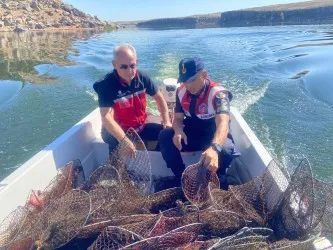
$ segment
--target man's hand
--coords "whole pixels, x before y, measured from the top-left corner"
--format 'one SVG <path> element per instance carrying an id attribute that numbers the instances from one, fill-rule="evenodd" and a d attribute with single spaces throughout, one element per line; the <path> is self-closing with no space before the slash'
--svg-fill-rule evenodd
<path id="1" fill-rule="evenodd" d="M 125 157 L 135 158 L 136 156 L 136 148 L 132 141 L 127 137 L 125 137 L 121 143 L 120 153 Z"/>
<path id="2" fill-rule="evenodd" d="M 211 147 L 210 146 L 207 150 L 202 153 L 200 160 L 202 163 L 204 168 L 205 166 L 206 168 L 210 170 L 208 171 L 215 172 L 218 170 L 218 153 Z"/>
<path id="3" fill-rule="evenodd" d="M 168 122 L 163 122 L 162 124 L 164 129 L 165 128 L 172 128 L 172 124 L 169 120 Z"/>
<path id="4" fill-rule="evenodd" d="M 176 131 L 173 137 L 173 142 L 175 146 L 176 146 L 179 151 L 181 151 L 182 147 L 181 140 L 183 139 L 185 144 L 187 145 L 187 137 L 183 130 L 180 130 L 182 131 L 176 133 Z"/>

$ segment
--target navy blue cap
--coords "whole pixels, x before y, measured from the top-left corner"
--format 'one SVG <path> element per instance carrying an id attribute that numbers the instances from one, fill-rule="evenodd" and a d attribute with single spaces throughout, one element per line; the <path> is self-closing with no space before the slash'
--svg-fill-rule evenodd
<path id="1" fill-rule="evenodd" d="M 179 66 L 179 75 L 178 82 L 185 82 L 193 80 L 196 74 L 197 73 L 202 70 L 204 69 L 204 64 L 199 57 L 193 57 L 189 58 L 185 58 L 180 61 Z"/>

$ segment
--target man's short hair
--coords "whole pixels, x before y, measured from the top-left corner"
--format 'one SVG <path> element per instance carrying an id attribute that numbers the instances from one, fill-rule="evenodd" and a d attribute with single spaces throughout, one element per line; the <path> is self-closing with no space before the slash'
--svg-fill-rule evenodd
<path id="1" fill-rule="evenodd" d="M 116 45 L 113 50 L 113 59 L 115 59 L 120 51 L 126 49 L 132 51 L 136 58 L 136 56 L 137 56 L 135 48 L 133 46 L 129 44 L 119 44 L 121 45 Z"/>

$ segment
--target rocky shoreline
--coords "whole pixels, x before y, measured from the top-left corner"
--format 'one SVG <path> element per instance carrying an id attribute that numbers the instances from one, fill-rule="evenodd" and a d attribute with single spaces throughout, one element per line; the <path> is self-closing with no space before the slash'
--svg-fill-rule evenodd
<path id="1" fill-rule="evenodd" d="M 136 27 L 143 28 L 153 29 L 168 28 L 206 28 L 229 27 L 259 26 L 282 25 L 297 25 L 320 24 L 333 24 L 333 0 L 316 0 L 314 1 L 310 1 L 288 4 L 284 4 L 255 8 L 203 15 L 199 15 L 180 18 L 164 18 L 138 22 Z"/>
<path id="2" fill-rule="evenodd" d="M 39 30 L 55 30 L 78 29 L 104 29 L 109 23 L 99 20 L 95 15 L 95 18 L 75 8 L 71 5 L 65 4 L 60 0 L 22 0 L 18 1 L 10 0 L 0 0 L 0 31 L 14 31 Z"/>

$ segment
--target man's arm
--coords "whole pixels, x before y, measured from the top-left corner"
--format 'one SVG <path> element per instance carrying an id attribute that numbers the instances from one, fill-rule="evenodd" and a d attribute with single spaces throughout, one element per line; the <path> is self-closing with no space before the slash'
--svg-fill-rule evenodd
<path id="1" fill-rule="evenodd" d="M 126 137 L 125 133 L 118 123 L 114 120 L 114 111 L 112 107 L 108 107 L 104 108 L 100 107 L 100 110 L 103 127 L 114 137 L 119 141 L 117 142 L 122 142 L 123 152 L 125 154 L 129 153 L 129 157 L 135 158 L 136 154 L 136 149 L 134 145 L 130 139 Z"/>
<path id="2" fill-rule="evenodd" d="M 184 125 L 183 123 L 184 117 L 184 113 L 174 113 L 174 118 L 172 126 L 175 132 L 173 139 L 173 142 L 180 152 L 182 148 L 181 140 L 183 139 L 185 144 L 187 145 L 187 137 L 183 130 Z"/>
<path id="3" fill-rule="evenodd" d="M 219 114 L 215 116 L 216 132 L 215 131 L 214 137 L 212 143 L 216 143 L 222 146 L 224 143 L 227 137 L 229 130 L 229 115 L 227 114 Z"/>
<path id="4" fill-rule="evenodd" d="M 160 91 L 156 91 L 158 92 L 153 96 L 152 97 L 155 101 L 159 111 L 163 120 L 163 123 L 164 127 L 170 127 L 172 126 L 170 120 L 168 112 L 168 109 L 167 104 L 161 92 Z"/>
<path id="5" fill-rule="evenodd" d="M 216 114 L 215 117 L 216 130 L 213 139 L 212 143 L 218 143 L 221 147 L 224 143 L 227 137 L 229 129 L 229 123 L 230 105 L 229 100 L 228 93 L 223 92 L 219 92 L 216 96 L 214 101 Z M 216 172 L 219 166 L 218 163 L 218 152 L 214 148 L 210 146 L 209 148 L 202 153 L 201 160 L 204 166 L 208 168 L 211 171 Z"/>
<path id="6" fill-rule="evenodd" d="M 227 114 L 217 114 L 215 117 L 216 129 L 212 143 L 216 143 L 222 146 L 224 143 L 227 137 L 229 128 L 229 115 Z M 201 156 L 201 160 L 203 164 L 203 166 L 209 169 L 210 171 L 215 172 L 217 171 L 219 166 L 218 161 L 218 152 L 210 146 L 208 149 L 203 152 Z"/>
<path id="7" fill-rule="evenodd" d="M 184 118 L 184 113 L 174 113 L 174 118 L 172 126 L 175 132 L 175 134 L 179 134 L 183 132 L 183 128 L 184 126 L 183 122 Z"/>
<path id="8" fill-rule="evenodd" d="M 121 127 L 119 125 L 114 119 L 114 111 L 112 107 L 100 107 L 100 111 L 102 122 L 103 127 L 114 137 L 118 140 L 118 142 L 122 141 L 123 138 L 124 140 L 125 134 L 125 133 Z"/>

